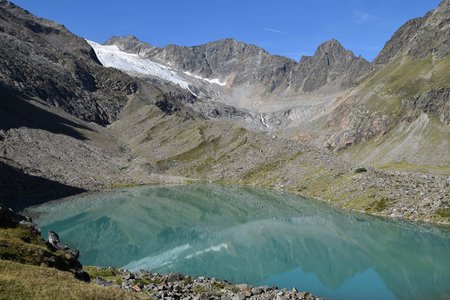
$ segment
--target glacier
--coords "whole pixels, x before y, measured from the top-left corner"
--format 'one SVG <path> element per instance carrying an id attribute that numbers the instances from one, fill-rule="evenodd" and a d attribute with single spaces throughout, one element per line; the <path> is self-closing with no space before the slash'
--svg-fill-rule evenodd
<path id="1" fill-rule="evenodd" d="M 189 87 L 190 83 L 176 73 L 167 66 L 154 62 L 148 59 L 143 58 L 136 54 L 128 53 L 121 50 L 115 45 L 102 45 L 92 41 L 86 40 L 94 50 L 101 63 L 106 67 L 110 67 L 122 70 L 131 75 L 137 75 L 154 76 L 179 86 L 192 92 Z"/>

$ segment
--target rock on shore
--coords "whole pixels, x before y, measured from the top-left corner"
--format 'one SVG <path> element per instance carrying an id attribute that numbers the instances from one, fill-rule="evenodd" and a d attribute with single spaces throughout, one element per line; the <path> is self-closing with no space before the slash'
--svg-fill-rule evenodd
<path id="1" fill-rule="evenodd" d="M 322 299 L 315 296 L 308 292 L 302 292 L 298 291 L 294 288 L 290 290 L 266 286 L 255 287 L 247 284 L 234 284 L 212 278 L 187 276 L 177 273 L 165 275 L 150 272 L 142 270 L 134 273 L 127 270 L 110 268 L 87 267 L 86 269 L 95 284 L 102 286 L 114 286 L 134 293 L 138 293 L 151 299 L 194 300 L 218 299 L 225 300 L 266 299 L 274 299 L 281 300 L 296 299 L 317 300 Z"/>

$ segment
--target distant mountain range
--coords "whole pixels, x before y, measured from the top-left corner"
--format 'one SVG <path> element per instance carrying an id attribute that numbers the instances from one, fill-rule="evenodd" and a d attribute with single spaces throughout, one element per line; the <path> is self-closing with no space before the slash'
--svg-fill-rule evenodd
<path id="1" fill-rule="evenodd" d="M 395 33 L 372 63 L 346 49 L 335 39 L 320 44 L 313 56 L 303 57 L 298 61 L 270 54 L 261 48 L 231 39 L 225 39 L 193 47 L 170 45 L 163 48 L 154 47 L 131 36 L 111 38 L 103 45 L 75 36 L 62 25 L 37 17 L 8 1 L 0 0 L 0 178 L 0 199 L 18 208 L 81 191 L 133 184 L 182 181 L 187 178 L 236 182 L 280 188 L 337 203 L 348 208 L 387 215 L 447 222 L 448 197 L 447 178 L 450 174 L 450 19 L 450 1 L 445 0 L 434 10 L 422 17 L 409 21 Z M 365 165 L 364 172 L 355 175 L 352 170 L 359 165 Z M 371 169 L 371 165 L 388 172 Z"/>

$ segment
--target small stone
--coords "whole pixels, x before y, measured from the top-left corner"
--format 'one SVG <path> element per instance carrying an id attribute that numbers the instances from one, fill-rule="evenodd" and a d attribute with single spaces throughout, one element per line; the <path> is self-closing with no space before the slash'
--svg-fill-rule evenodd
<path id="1" fill-rule="evenodd" d="M 168 276 L 168 281 L 171 282 L 179 281 L 183 279 L 183 275 L 179 273 L 173 273 Z"/>
<path id="2" fill-rule="evenodd" d="M 246 299 L 246 295 L 245 297 L 244 293 L 240 293 L 236 294 L 235 296 L 233 296 L 232 300 L 244 300 Z"/>
<path id="3" fill-rule="evenodd" d="M 133 285 L 132 288 L 135 292 L 141 292 L 141 290 L 142 290 L 140 286 L 136 284 L 137 285 Z"/>
<path id="4" fill-rule="evenodd" d="M 95 283 L 98 285 L 103 286 L 111 286 L 112 284 L 112 282 L 107 281 L 101 277 L 97 276 L 95 279 Z"/>
<path id="5" fill-rule="evenodd" d="M 130 273 L 127 273 L 123 275 L 122 279 L 126 280 L 135 279 L 135 278 L 134 274 Z"/>
<path id="6" fill-rule="evenodd" d="M 262 288 L 264 292 L 268 292 L 268 291 L 272 290 L 272 288 L 266 285 L 267 286 L 263 286 L 260 288 Z"/>
<path id="7" fill-rule="evenodd" d="M 250 287 L 246 284 L 237 284 L 236 287 L 237 288 L 242 291 L 247 289 Z"/>
<path id="8" fill-rule="evenodd" d="M 363 173 L 367 172 L 367 169 L 364 167 L 358 167 L 354 169 L 354 173 Z"/>
<path id="9" fill-rule="evenodd" d="M 244 291 L 244 296 L 245 294 L 246 298 L 250 298 L 252 295 L 252 293 L 250 289 L 248 289 Z"/>
<path id="10" fill-rule="evenodd" d="M 302 299 L 307 299 L 307 298 L 309 294 L 310 293 L 304 292 L 302 292 L 298 294 L 299 299 L 300 299 L 304 300 Z"/>

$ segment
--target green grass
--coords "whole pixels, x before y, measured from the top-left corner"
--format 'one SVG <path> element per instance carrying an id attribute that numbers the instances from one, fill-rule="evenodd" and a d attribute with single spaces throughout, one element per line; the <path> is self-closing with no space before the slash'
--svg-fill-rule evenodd
<path id="1" fill-rule="evenodd" d="M 441 208 L 436 211 L 436 215 L 440 216 L 438 217 L 450 219 L 450 207 L 445 207 L 447 208 Z"/>
<path id="2" fill-rule="evenodd" d="M 200 285 L 197 285 L 192 288 L 192 292 L 196 294 L 201 294 L 209 292 L 207 291 L 209 290 L 205 287 Z"/>
<path id="3" fill-rule="evenodd" d="M 394 149 L 404 141 L 413 137 L 420 137 L 419 145 L 421 153 L 427 153 L 435 149 L 444 149 L 450 142 L 450 129 L 432 114 L 427 114 L 429 121 L 423 130 L 408 131 L 411 120 L 418 116 L 421 112 L 405 109 L 420 95 L 434 89 L 443 88 L 450 88 L 450 81 L 448 75 L 450 71 L 450 55 L 439 61 L 435 61 L 431 55 L 423 59 L 399 58 L 381 69 L 370 74 L 359 86 L 360 90 L 358 100 L 353 104 L 360 107 L 361 112 L 367 110 L 372 117 L 376 114 L 389 116 L 389 124 L 387 130 L 383 133 L 358 142 L 344 150 L 344 155 L 355 161 L 367 161 L 367 157 L 377 151 L 376 157 L 370 157 L 371 163 L 379 163 L 376 165 L 390 169 L 387 165 L 401 157 Z M 419 157 L 419 165 L 415 169 L 407 167 L 412 171 L 444 175 L 449 174 L 447 166 L 439 167 L 446 162 L 445 158 L 448 153 L 443 153 L 442 159 L 438 160 L 434 157 L 430 160 L 424 156 Z M 406 158 L 406 163 L 412 163 L 417 161 L 413 154 Z M 407 148 L 404 153 L 409 154 Z"/>
<path id="4" fill-rule="evenodd" d="M 369 212 L 381 212 L 390 206 L 389 200 L 386 198 L 382 198 L 382 199 L 374 201 L 370 204 L 372 205 L 368 207 L 366 207 L 366 211 Z"/>
<path id="5" fill-rule="evenodd" d="M 74 278 L 73 274 L 51 268 L 24 264 L 4 260 L 0 260 L 0 299 L 8 300 L 13 299 L 17 300 L 24 299 L 117 299 L 134 299 L 133 295 L 112 287 L 102 287 L 80 281 Z"/>
<path id="6" fill-rule="evenodd" d="M 106 288 L 83 282 L 75 278 L 73 273 L 48 267 L 46 265 L 51 265 L 57 268 L 62 269 L 67 268 L 66 258 L 64 252 L 60 251 L 54 251 L 47 246 L 40 236 L 33 233 L 26 227 L 19 226 L 15 228 L 0 228 L 0 299 L 132 299 L 131 295 L 125 293 L 115 288 Z M 113 274 L 110 270 L 98 270 L 91 268 L 91 276 L 99 276 L 111 278 Z"/>
<path id="7" fill-rule="evenodd" d="M 415 164 L 403 161 L 401 162 L 391 162 L 379 165 L 377 167 L 382 170 L 398 171 L 402 171 L 416 173 L 432 174 L 439 175 L 450 175 L 450 165 L 442 166 L 425 165 Z"/>
<path id="8" fill-rule="evenodd" d="M 302 151 L 297 153 L 269 162 L 261 164 L 252 169 L 242 176 L 243 183 L 248 184 L 258 184 L 267 187 L 272 187 L 278 182 L 276 181 L 282 180 L 282 176 L 280 174 L 283 168 L 288 164 L 293 164 L 299 157 L 303 155 Z"/>
<path id="9" fill-rule="evenodd" d="M 21 263 L 36 265 L 40 265 L 43 263 L 48 263 L 50 258 L 53 257 L 56 267 L 64 267 L 65 258 L 63 252 L 57 251 L 55 252 L 51 250 L 39 236 L 31 233 L 29 229 L 22 227 L 15 228 L 0 228 L 0 259 L 13 261 Z"/>
<path id="10" fill-rule="evenodd" d="M 109 277 L 113 277 L 117 276 L 117 272 L 113 269 L 109 269 L 99 268 L 91 266 L 87 266 L 83 268 L 85 272 L 86 272 L 91 276 L 89 277 L 94 278 L 98 276 L 103 278 L 105 279 Z"/>

